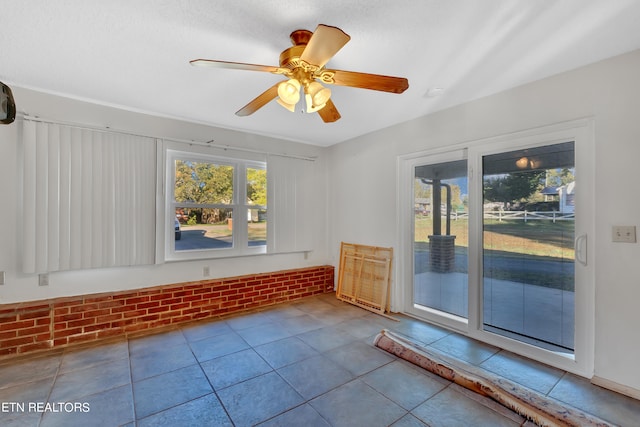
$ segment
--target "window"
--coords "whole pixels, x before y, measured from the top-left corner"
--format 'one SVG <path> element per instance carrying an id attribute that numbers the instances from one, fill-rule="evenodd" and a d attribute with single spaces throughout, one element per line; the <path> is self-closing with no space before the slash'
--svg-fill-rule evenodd
<path id="1" fill-rule="evenodd" d="M 168 163 L 168 210 L 167 259 L 181 259 L 204 258 L 265 253 L 267 242 L 267 186 L 266 163 L 225 158 L 169 150 L 167 155 Z"/>

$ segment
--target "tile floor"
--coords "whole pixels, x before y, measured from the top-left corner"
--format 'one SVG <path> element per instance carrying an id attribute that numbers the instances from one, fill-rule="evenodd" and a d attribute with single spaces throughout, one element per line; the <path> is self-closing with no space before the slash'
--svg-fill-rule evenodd
<path id="1" fill-rule="evenodd" d="M 381 328 L 391 329 L 501 375 L 616 424 L 627 426 L 637 425 L 640 418 L 640 402 L 591 385 L 587 380 L 528 360 L 407 317 L 399 316 L 400 322 L 395 322 L 341 302 L 330 293 L 262 311 L 217 321 L 202 322 L 159 334 L 79 349 L 52 352 L 46 356 L 0 363 L 0 425 L 5 426 L 271 426 L 503 426 L 531 425 L 512 412 L 372 346 L 373 338 Z"/>

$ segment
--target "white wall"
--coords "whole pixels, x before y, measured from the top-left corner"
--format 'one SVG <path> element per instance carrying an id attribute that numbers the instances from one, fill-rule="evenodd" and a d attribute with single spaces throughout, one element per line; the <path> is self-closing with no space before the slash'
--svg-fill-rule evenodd
<path id="1" fill-rule="evenodd" d="M 0 219 L 0 271 L 5 272 L 5 284 L 0 286 L 0 304 L 44 299 L 54 297 L 122 290 L 203 279 L 203 266 L 209 266 L 212 278 L 217 278 L 328 264 L 326 236 L 326 150 L 322 148 L 169 119 L 155 117 L 58 97 L 12 86 L 18 110 L 45 119 L 68 123 L 105 128 L 142 135 L 181 140 L 206 142 L 213 139 L 218 144 L 277 153 L 317 158 L 312 167 L 306 168 L 306 173 L 314 175 L 304 179 L 314 187 L 309 189 L 318 201 L 310 219 L 313 224 L 311 240 L 313 246 L 310 252 L 183 262 L 174 262 L 158 265 L 139 267 L 100 269 L 51 273 L 48 286 L 38 287 L 38 276 L 20 273 L 20 178 L 21 174 L 19 133 L 21 126 L 18 120 L 11 125 L 0 127 L 0 196 L 1 200 Z"/>
<path id="2" fill-rule="evenodd" d="M 333 262 L 337 263 L 337 249 L 341 240 L 383 246 L 397 246 L 396 160 L 399 155 L 483 139 L 586 117 L 595 119 L 596 171 L 597 184 L 593 196 L 596 200 L 596 240 L 595 255 L 596 287 L 595 376 L 631 388 L 633 393 L 640 393 L 640 369 L 636 363 L 640 351 L 640 335 L 637 331 L 638 302 L 640 297 L 640 244 L 611 243 L 611 225 L 640 225 L 640 193 L 636 190 L 638 179 L 635 174 L 640 154 L 640 50 L 631 53 L 536 82 L 408 122 L 334 146 L 330 148 L 330 233 L 329 244 Z"/>

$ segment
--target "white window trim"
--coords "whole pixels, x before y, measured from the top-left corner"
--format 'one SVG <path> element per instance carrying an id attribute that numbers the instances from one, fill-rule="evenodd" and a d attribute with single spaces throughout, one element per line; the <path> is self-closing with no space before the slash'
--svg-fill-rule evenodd
<path id="1" fill-rule="evenodd" d="M 167 149 L 165 166 L 166 174 L 164 237 L 165 243 L 165 261 L 172 261 L 206 259 L 258 255 L 267 253 L 267 247 L 271 236 L 267 233 L 267 244 L 258 246 L 249 246 L 248 241 L 247 216 L 249 208 L 268 208 L 264 206 L 258 206 L 246 204 L 246 168 L 267 169 L 266 162 L 226 157 L 171 149 Z M 232 218 L 234 223 L 233 238 L 232 248 L 225 248 L 175 251 L 175 234 L 173 224 L 176 206 L 192 206 L 207 208 L 229 208 L 233 210 Z M 176 160 L 183 160 L 199 162 L 209 162 L 219 165 L 228 165 L 234 167 L 233 186 L 234 190 L 233 199 L 230 204 L 200 204 L 180 203 L 173 201 L 173 192 L 175 185 L 175 173 L 174 166 Z"/>

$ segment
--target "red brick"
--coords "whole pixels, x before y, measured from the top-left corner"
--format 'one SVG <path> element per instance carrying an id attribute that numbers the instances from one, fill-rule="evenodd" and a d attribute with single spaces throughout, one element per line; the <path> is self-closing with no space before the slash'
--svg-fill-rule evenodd
<path id="1" fill-rule="evenodd" d="M 47 308 L 34 311 L 29 310 L 29 312 L 19 314 L 20 320 L 34 319 L 38 318 L 49 317 L 50 313 L 50 311 L 48 307 Z"/>
<path id="2" fill-rule="evenodd" d="M 96 303 L 91 303 L 93 304 L 88 304 L 70 307 L 70 313 L 76 313 L 89 311 L 98 309 L 98 304 Z"/>
<path id="3" fill-rule="evenodd" d="M 47 341 L 51 340 L 52 336 L 52 332 L 50 331 L 46 331 L 48 332 L 38 335 L 35 336 L 35 340 L 36 342 Z"/>
<path id="4" fill-rule="evenodd" d="M 172 318 L 171 320 L 171 324 L 181 323 L 186 322 L 192 320 L 192 316 L 187 315 L 185 316 L 181 316 Z"/>
<path id="5" fill-rule="evenodd" d="M 233 307 L 237 306 L 237 301 L 230 301 L 226 302 L 223 302 L 221 305 L 222 308 L 226 308 Z"/>
<path id="6" fill-rule="evenodd" d="M 11 347 L 9 348 L 0 348 L 0 355 L 4 356 L 17 354 L 17 348 L 15 347 Z"/>
<path id="7" fill-rule="evenodd" d="M 139 296 L 137 297 L 128 298 L 124 301 L 126 301 L 126 304 L 136 304 L 145 302 L 149 301 L 150 296 Z"/>
<path id="8" fill-rule="evenodd" d="M 77 313 L 73 314 L 67 314 L 59 316 L 55 316 L 54 319 L 54 323 L 57 323 L 71 321 L 75 320 L 82 319 L 83 316 L 82 313 Z"/>
<path id="9" fill-rule="evenodd" d="M 121 328 L 138 322 L 137 318 L 128 318 L 130 319 L 125 319 L 112 322 L 112 327 L 119 328 Z"/>
<path id="10" fill-rule="evenodd" d="M 105 322 L 107 323 L 95 324 L 97 325 L 86 326 L 84 329 L 84 333 L 100 331 L 105 330 L 107 330 L 111 328 L 111 323 L 109 322 Z"/>
<path id="11" fill-rule="evenodd" d="M 125 306 L 125 301 L 123 300 L 111 300 L 113 301 L 108 301 L 97 304 L 99 309 L 110 308 L 112 309 L 121 307 Z"/>
<path id="12" fill-rule="evenodd" d="M 146 309 L 142 309 L 144 310 L 136 310 L 132 311 L 124 312 L 124 318 L 138 317 L 146 314 L 147 313 Z"/>
<path id="13" fill-rule="evenodd" d="M 45 332 L 49 332 L 49 327 L 47 326 L 38 326 L 31 328 L 27 328 L 21 329 L 17 331 L 19 337 L 20 336 L 25 336 L 41 334 Z"/>
<path id="14" fill-rule="evenodd" d="M 134 324 L 128 325 L 124 328 L 126 332 L 134 332 L 142 330 L 148 329 L 148 325 L 145 323 L 138 323 Z"/>
<path id="15" fill-rule="evenodd" d="M 166 312 L 171 310 L 170 306 L 166 306 L 164 305 L 159 307 L 153 308 L 149 308 L 147 311 L 148 314 L 158 313 L 162 312 Z"/>
<path id="16" fill-rule="evenodd" d="M 137 304 L 136 308 L 139 310 L 142 309 L 146 309 L 160 306 L 160 302 L 158 301 L 154 301 L 150 302 L 142 303 Z"/>
<path id="17" fill-rule="evenodd" d="M 145 322 L 147 322 L 157 320 L 159 319 L 159 315 L 157 314 L 151 314 L 153 315 L 148 315 L 140 317 L 140 321 Z"/>
<path id="18" fill-rule="evenodd" d="M 85 304 L 96 303 L 98 303 L 112 300 L 114 296 L 110 295 L 102 295 L 104 296 L 86 297 L 84 299 Z"/>
<path id="19" fill-rule="evenodd" d="M 191 301 L 195 301 L 203 299 L 206 299 L 220 296 L 220 292 L 209 292 L 207 293 L 206 293 L 195 295 L 186 296 L 182 298 L 182 301 L 187 302 Z"/>
<path id="20" fill-rule="evenodd" d="M 67 337 L 63 337 L 63 338 L 56 339 L 52 342 L 54 342 L 54 347 L 68 345 L 68 339 Z"/>
<path id="21" fill-rule="evenodd" d="M 57 338 L 61 338 L 68 337 L 72 335 L 76 335 L 82 333 L 82 328 L 80 327 L 76 327 L 78 328 L 67 329 L 56 331 L 54 332 L 54 336 L 57 340 Z"/>
<path id="22" fill-rule="evenodd" d="M 99 317 L 97 316 L 102 316 L 106 315 L 111 314 L 111 310 L 109 309 L 95 309 L 97 310 L 93 310 L 84 312 L 83 316 L 85 319 Z"/>
<path id="23" fill-rule="evenodd" d="M 70 306 L 78 305 L 83 303 L 82 299 L 72 299 L 74 300 L 60 301 L 56 301 L 54 304 L 54 308 L 55 310 L 67 308 L 67 310 L 68 310 Z"/>
<path id="24" fill-rule="evenodd" d="M 204 294 L 203 295 L 203 299 L 209 300 L 216 299 L 223 299 L 224 297 L 221 292 L 212 292 Z"/>
<path id="25" fill-rule="evenodd" d="M 112 307 L 111 310 L 112 313 L 121 313 L 130 311 L 135 310 L 136 307 L 135 304 L 128 304 L 130 305 L 125 305 L 118 307 Z"/>
<path id="26" fill-rule="evenodd" d="M 161 294 L 151 295 L 150 296 L 150 301 L 160 301 L 170 299 L 173 297 L 172 293 L 159 293 Z"/>
<path id="27" fill-rule="evenodd" d="M 61 315 L 65 315 L 69 313 L 70 311 L 69 307 L 61 307 L 59 308 L 54 308 L 53 312 L 55 317 L 56 316 Z"/>
<path id="28" fill-rule="evenodd" d="M 172 298 L 161 301 L 161 305 L 164 306 L 168 306 L 172 304 L 176 304 L 181 302 L 184 300 L 180 297 L 176 297 L 178 298 Z"/>
<path id="29" fill-rule="evenodd" d="M 91 332 L 91 333 L 80 335 L 72 336 L 68 337 L 68 340 L 69 344 L 83 342 L 92 341 L 96 340 L 97 336 L 97 332 Z"/>
<path id="30" fill-rule="evenodd" d="M 15 330 L 10 330 L 12 331 L 0 332 L 0 341 L 7 339 L 14 338 L 17 336 L 17 331 Z"/>
<path id="31" fill-rule="evenodd" d="M 98 339 L 103 338 L 111 337 L 121 335 L 123 334 L 123 330 L 121 328 L 117 327 L 115 328 L 107 329 L 99 331 L 97 331 L 97 335 Z"/>
<path id="32" fill-rule="evenodd" d="M 40 350 L 43 350 L 53 348 L 54 342 L 50 340 L 48 341 L 38 342 L 31 344 L 23 345 L 18 348 L 18 352 L 22 354 Z"/>
<path id="33" fill-rule="evenodd" d="M 168 325 L 172 324 L 171 323 L 171 319 L 161 319 L 150 323 L 149 326 L 151 328 L 156 328 Z"/>
<path id="34" fill-rule="evenodd" d="M 8 323 L 0 324 L 0 331 L 15 330 L 31 327 L 35 326 L 35 321 L 33 320 L 26 320 L 22 321 L 17 321 Z"/>
<path id="35" fill-rule="evenodd" d="M 193 291 L 191 290 L 180 290 L 182 291 L 173 292 L 173 296 L 176 297 L 178 297 L 189 296 L 193 294 Z"/>
<path id="36" fill-rule="evenodd" d="M 13 314 L 15 315 L 11 315 L 0 317 L 0 325 L 2 325 L 4 323 L 14 322 L 17 321 L 17 314 Z"/>
<path id="37" fill-rule="evenodd" d="M 22 337 L 5 340 L 1 341 L 0 344 L 0 348 L 3 348 L 16 347 L 21 345 L 30 344 L 34 342 L 34 338 L 30 336 L 26 337 Z"/>
<path id="38" fill-rule="evenodd" d="M 110 322 L 122 319 L 123 315 L 120 313 L 116 313 L 118 314 L 111 314 L 97 317 L 96 319 L 96 323 L 101 323 Z"/>

